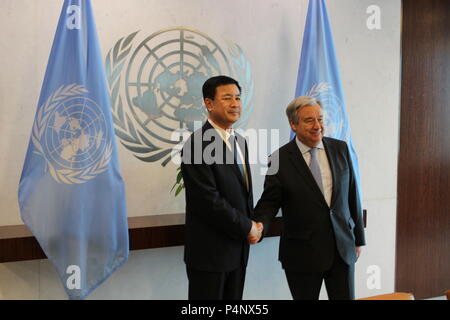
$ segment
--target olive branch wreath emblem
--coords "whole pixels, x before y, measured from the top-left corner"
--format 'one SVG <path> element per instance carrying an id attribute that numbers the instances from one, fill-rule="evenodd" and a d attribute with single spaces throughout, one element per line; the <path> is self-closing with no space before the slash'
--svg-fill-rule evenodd
<path id="1" fill-rule="evenodd" d="M 106 75 L 108 82 L 110 96 L 112 116 L 115 127 L 115 134 L 119 137 L 121 144 L 129 150 L 134 153 L 135 157 L 143 161 L 150 162 L 157 161 L 169 154 L 172 149 L 168 149 L 162 150 L 149 141 L 135 126 L 126 112 L 125 112 L 122 98 L 119 93 L 122 73 L 127 57 L 131 50 L 132 46 L 132 41 L 138 32 L 138 30 L 126 37 L 119 39 L 107 55 L 105 63 Z M 141 157 L 136 154 L 144 154 L 156 151 L 160 151 L 149 157 Z"/>
<path id="2" fill-rule="evenodd" d="M 83 85 L 75 84 L 71 84 L 69 85 L 60 87 L 48 97 L 46 101 L 39 109 L 36 116 L 36 119 L 33 125 L 31 138 L 36 149 L 35 152 L 44 158 L 51 174 L 55 181 L 66 184 L 80 184 L 94 178 L 99 174 L 106 170 L 112 154 L 112 141 L 108 144 L 99 161 L 85 169 L 80 170 L 68 169 L 57 169 L 48 158 L 41 143 L 48 122 L 55 108 L 65 101 L 68 98 L 76 96 L 82 96 L 89 92 Z"/>

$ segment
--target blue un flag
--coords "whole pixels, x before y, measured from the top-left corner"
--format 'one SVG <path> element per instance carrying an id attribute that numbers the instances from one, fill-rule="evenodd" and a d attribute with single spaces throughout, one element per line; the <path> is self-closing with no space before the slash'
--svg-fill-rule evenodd
<path id="1" fill-rule="evenodd" d="M 324 0 L 309 0 L 308 11 L 304 33 L 295 95 L 296 97 L 306 95 L 313 96 L 321 102 L 323 108 L 325 124 L 325 135 L 338 139 L 346 141 L 348 145 L 356 177 L 360 198 L 362 199 L 361 194 L 359 168 L 357 156 L 352 141 L 350 129 L 339 72 L 338 64 L 335 52 L 331 30 L 326 7 Z M 295 135 L 291 134 L 291 138 Z"/>
<path id="2" fill-rule="evenodd" d="M 47 256 L 55 267 L 70 299 L 83 299 L 114 271 L 127 261 L 129 248 L 124 184 L 120 173 L 105 76 L 90 0 L 65 0 L 59 21 L 42 88 L 19 186 L 19 202 L 22 220 L 35 236 Z"/>

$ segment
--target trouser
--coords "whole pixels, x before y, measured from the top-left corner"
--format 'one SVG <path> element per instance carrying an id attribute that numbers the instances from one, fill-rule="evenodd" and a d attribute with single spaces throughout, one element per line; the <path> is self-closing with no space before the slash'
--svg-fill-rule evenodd
<path id="1" fill-rule="evenodd" d="M 324 280 L 329 300 L 353 300 L 355 296 L 354 283 L 354 264 L 349 265 L 345 263 L 337 252 L 336 253 L 333 263 L 330 269 L 323 272 L 298 272 L 294 270 L 285 269 L 285 273 L 292 296 L 294 300 L 318 300 L 322 283 Z"/>
<path id="2" fill-rule="evenodd" d="M 230 272 L 207 272 L 194 269 L 187 267 L 187 274 L 189 282 L 189 289 L 188 300 L 242 300 L 245 279 L 246 267 L 240 267 L 237 269 Z"/>

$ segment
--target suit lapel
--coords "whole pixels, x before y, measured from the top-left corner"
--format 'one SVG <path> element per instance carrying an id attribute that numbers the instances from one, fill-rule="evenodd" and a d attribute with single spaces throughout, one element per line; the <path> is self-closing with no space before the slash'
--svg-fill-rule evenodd
<path id="1" fill-rule="evenodd" d="M 332 145 L 326 137 L 325 136 L 322 140 L 325 150 L 330 167 L 331 172 L 332 176 L 332 190 L 331 205 L 329 206 L 332 206 L 334 202 L 336 194 L 336 189 L 338 184 L 336 182 L 336 175 L 337 177 L 336 170 L 336 160 L 335 155 L 337 154 Z"/>

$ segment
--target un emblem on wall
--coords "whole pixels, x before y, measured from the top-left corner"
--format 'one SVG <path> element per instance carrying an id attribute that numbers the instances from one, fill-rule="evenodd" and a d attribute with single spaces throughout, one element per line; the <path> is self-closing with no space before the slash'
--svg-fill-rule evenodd
<path id="1" fill-rule="evenodd" d="M 160 162 L 164 166 L 171 160 L 171 152 L 180 141 L 171 139 L 174 131 L 191 132 L 206 120 L 207 114 L 203 106 L 202 85 L 210 77 L 223 74 L 233 77 L 241 84 L 243 91 L 241 100 L 243 109 L 241 118 L 235 127 L 244 127 L 252 110 L 253 82 L 249 63 L 242 50 L 236 43 L 226 42 L 225 51 L 212 39 L 202 32 L 180 27 L 161 30 L 148 36 L 133 49 L 133 42 L 138 32 L 133 33 L 119 40 L 106 56 L 106 72 L 110 90 L 112 111 L 116 134 L 123 145 L 139 159 L 146 162 Z"/>
<path id="2" fill-rule="evenodd" d="M 83 183 L 95 177 L 106 170 L 112 154 L 112 145 L 105 116 L 96 102 L 85 95 L 89 92 L 82 85 L 73 84 L 66 86 L 62 86 L 53 92 L 39 110 L 32 131 L 32 140 L 38 154 L 44 157 L 47 165 L 52 176 L 57 182 L 66 184 Z"/>

